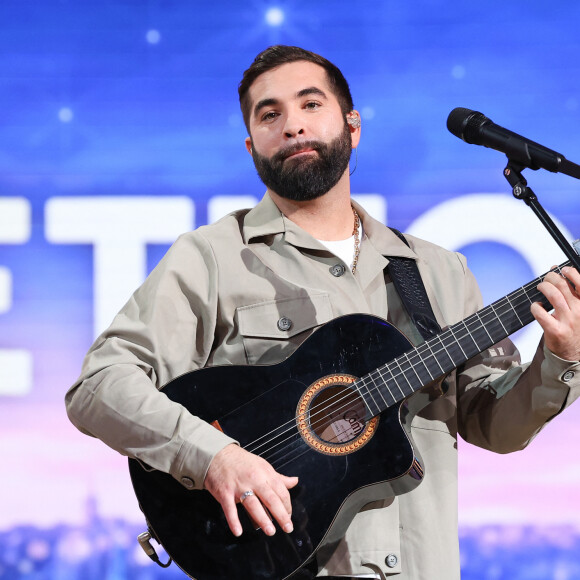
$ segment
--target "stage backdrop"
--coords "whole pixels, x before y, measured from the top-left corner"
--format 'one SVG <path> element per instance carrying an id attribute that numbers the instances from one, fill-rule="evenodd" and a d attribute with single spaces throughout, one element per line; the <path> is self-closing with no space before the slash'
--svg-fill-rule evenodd
<path id="1" fill-rule="evenodd" d="M 352 190 L 373 215 L 386 223 L 466 254 L 488 304 L 564 260 L 562 254 L 524 203 L 514 199 L 502 174 L 507 158 L 498 152 L 461 142 L 445 129 L 447 114 L 457 106 L 479 110 L 499 124 L 563 153 L 569 159 L 580 163 L 580 4 L 574 0 L 461 2 L 457 0 L 351 2 L 287 0 L 193 2 L 185 0 L 2 0 L 0 7 L 0 476 L 0 578 L 171 578 L 179 571 L 161 572 L 147 564 L 133 537 L 145 527 L 130 488 L 124 459 L 100 443 L 78 433 L 66 420 L 62 396 L 78 375 L 84 352 L 179 234 L 260 199 L 264 191 L 242 142 L 246 135 L 237 100 L 237 83 L 257 52 L 274 43 L 296 44 L 323 54 L 338 65 L 349 79 L 362 122 L 362 136 Z M 499 457 L 460 442 L 460 522 L 464 578 L 550 578 L 565 580 L 580 577 L 580 408 L 578 404 L 556 419 L 521 453 Z M 580 183 L 566 176 L 527 171 L 528 181 L 568 238 L 580 237 Z M 516 337 L 525 358 L 531 357 L 540 333 L 532 327 Z"/>

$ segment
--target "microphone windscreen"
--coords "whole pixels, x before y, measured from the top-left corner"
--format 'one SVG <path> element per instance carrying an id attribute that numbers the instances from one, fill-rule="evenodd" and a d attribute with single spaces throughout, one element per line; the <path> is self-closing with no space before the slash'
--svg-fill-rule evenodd
<path id="1" fill-rule="evenodd" d="M 480 133 L 481 127 L 490 120 L 479 112 L 465 108 L 459 107 L 452 110 L 447 119 L 447 128 L 452 134 L 468 143 L 475 144 L 481 144 Z"/>

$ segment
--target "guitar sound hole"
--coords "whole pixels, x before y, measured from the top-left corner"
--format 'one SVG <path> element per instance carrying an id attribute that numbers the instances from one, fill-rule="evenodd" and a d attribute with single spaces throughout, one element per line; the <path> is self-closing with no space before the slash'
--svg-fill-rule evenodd
<path id="1" fill-rule="evenodd" d="M 363 401 L 357 393 L 344 386 L 337 386 L 324 389 L 313 399 L 309 416 L 311 429 L 323 441 L 336 444 L 351 441 L 360 435 L 365 427 L 365 406 Z"/>

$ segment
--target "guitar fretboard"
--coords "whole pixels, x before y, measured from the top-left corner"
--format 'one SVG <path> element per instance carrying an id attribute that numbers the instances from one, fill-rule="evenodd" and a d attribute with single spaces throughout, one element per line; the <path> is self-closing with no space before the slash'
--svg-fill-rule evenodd
<path id="1" fill-rule="evenodd" d="M 366 403 L 370 416 L 376 416 L 391 406 L 406 398 L 433 381 L 438 379 L 534 320 L 530 307 L 533 302 L 540 302 L 548 310 L 553 308 L 543 294 L 537 290 L 538 284 L 544 279 L 544 275 L 459 322 L 447 328 L 439 334 L 377 369 L 360 378 L 354 385 Z M 557 273 L 570 262 L 567 262 L 556 268 Z"/>

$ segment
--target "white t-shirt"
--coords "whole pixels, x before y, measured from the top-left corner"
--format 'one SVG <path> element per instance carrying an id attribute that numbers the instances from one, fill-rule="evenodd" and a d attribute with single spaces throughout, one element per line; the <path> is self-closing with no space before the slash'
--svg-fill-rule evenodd
<path id="1" fill-rule="evenodd" d="M 351 270 L 353 264 L 355 252 L 355 236 L 353 235 L 344 240 L 333 241 L 323 240 L 316 240 L 325 246 L 335 255 L 341 259 Z M 363 233 L 362 223 L 359 224 L 359 240 L 362 241 Z"/>

